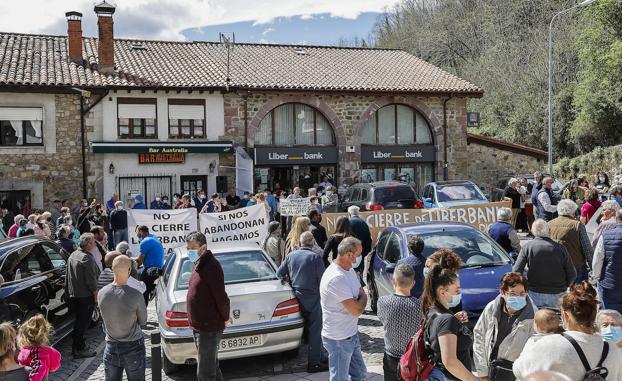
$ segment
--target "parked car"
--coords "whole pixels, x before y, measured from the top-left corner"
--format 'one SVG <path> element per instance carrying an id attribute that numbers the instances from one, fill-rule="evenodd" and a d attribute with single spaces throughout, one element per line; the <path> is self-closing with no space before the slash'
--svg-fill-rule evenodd
<path id="1" fill-rule="evenodd" d="M 425 208 L 432 208 L 456 206 L 474 204 L 484 204 L 490 202 L 478 186 L 474 183 L 470 181 L 439 181 L 429 183 L 424 187 L 423 199 Z"/>
<path id="2" fill-rule="evenodd" d="M 65 290 L 65 284 L 66 264 L 69 254 L 53 241 L 37 236 L 28 236 L 20 238 L 10 239 L 0 243 L 0 273 L 5 280 L 0 287 L 0 321 L 13 321 L 17 325 L 38 313 L 43 314 L 52 324 L 54 328 L 53 342 L 57 342 L 71 333 L 73 328 L 74 316 L 69 312 Z M 93 318 L 93 323 L 99 319 L 99 313 L 95 312 Z"/>
<path id="3" fill-rule="evenodd" d="M 212 252 L 223 268 L 226 291 L 230 299 L 233 324 L 225 329 L 219 347 L 218 359 L 232 359 L 295 350 L 300 346 L 303 329 L 303 321 L 298 303 L 290 286 L 281 282 L 276 275 L 276 266 L 266 254 L 256 244 L 240 242 L 235 242 L 219 248 L 212 248 Z M 166 374 L 172 373 L 182 364 L 192 364 L 196 362 L 197 354 L 191 327 L 189 325 L 186 307 L 186 299 L 188 286 L 193 264 L 188 258 L 186 247 L 176 249 L 169 255 L 156 288 L 157 297 L 156 305 L 163 352 L 163 368 Z"/>
<path id="4" fill-rule="evenodd" d="M 361 211 L 372 211 L 388 209 L 402 209 L 423 208 L 423 202 L 419 198 L 414 190 L 409 184 L 395 181 L 379 181 L 381 182 L 361 183 L 355 184 L 349 187 L 342 201 L 340 210 L 345 211 L 352 205 L 359 206 Z"/>
<path id="5" fill-rule="evenodd" d="M 467 313 L 472 324 L 476 321 L 486 305 L 498 295 L 499 284 L 501 277 L 512 269 L 512 261 L 508 255 L 494 240 L 471 225 L 453 222 L 428 222 L 430 223 L 409 224 L 386 228 L 380 235 L 375 248 L 372 254 L 370 270 L 368 274 L 368 286 L 372 309 L 376 311 L 378 297 L 394 292 L 391 281 L 392 274 L 398 261 L 408 256 L 407 243 L 409 236 L 415 235 L 424 240 L 424 249 L 423 256 L 427 257 L 440 248 L 447 248 L 453 250 L 461 257 L 463 264 L 460 274 L 463 308 Z"/>

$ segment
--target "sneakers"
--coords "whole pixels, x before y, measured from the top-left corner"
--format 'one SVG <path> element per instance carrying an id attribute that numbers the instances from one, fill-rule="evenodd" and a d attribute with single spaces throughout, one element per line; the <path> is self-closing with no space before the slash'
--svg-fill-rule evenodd
<path id="1" fill-rule="evenodd" d="M 96 352 L 92 351 L 88 351 L 87 349 L 83 349 L 81 350 L 73 350 L 72 352 L 73 358 L 77 359 L 82 358 L 87 358 L 94 357 L 96 356 Z"/>
<path id="2" fill-rule="evenodd" d="M 312 365 L 308 365 L 307 370 L 308 373 L 315 373 L 328 371 L 328 364 L 326 363 L 319 363 L 321 364 Z"/>

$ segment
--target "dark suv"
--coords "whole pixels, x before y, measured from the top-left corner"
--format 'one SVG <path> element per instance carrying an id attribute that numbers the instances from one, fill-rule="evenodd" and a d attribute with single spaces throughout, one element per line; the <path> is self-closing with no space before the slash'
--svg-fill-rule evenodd
<path id="1" fill-rule="evenodd" d="M 386 209 L 402 209 L 423 208 L 423 203 L 418 197 L 412 187 L 408 184 L 394 181 L 382 181 L 384 182 L 361 183 L 350 186 L 343 198 L 340 209 L 345 212 L 349 206 L 356 205 L 363 211 L 374 211 Z"/>

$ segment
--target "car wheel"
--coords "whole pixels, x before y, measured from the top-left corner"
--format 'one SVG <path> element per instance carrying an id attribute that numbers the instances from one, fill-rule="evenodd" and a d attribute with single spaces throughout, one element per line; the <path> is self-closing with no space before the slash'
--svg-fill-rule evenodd
<path id="1" fill-rule="evenodd" d="M 378 295 L 374 280 L 372 277 L 368 277 L 368 284 L 369 294 L 370 304 L 371 308 L 374 313 L 377 313 L 377 309 Z"/>
<path id="2" fill-rule="evenodd" d="M 180 365 L 172 363 L 167 357 L 165 353 L 162 350 L 162 368 L 165 374 L 168 375 L 172 374 L 178 371 L 180 367 Z"/>

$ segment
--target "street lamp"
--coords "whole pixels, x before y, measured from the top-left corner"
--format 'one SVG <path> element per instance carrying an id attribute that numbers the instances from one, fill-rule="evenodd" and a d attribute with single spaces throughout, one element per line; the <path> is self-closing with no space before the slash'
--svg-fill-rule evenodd
<path id="1" fill-rule="evenodd" d="M 575 9 L 587 6 L 596 0 L 585 0 L 580 3 L 570 8 L 561 11 L 555 14 L 552 18 L 549 25 L 549 38 L 548 61 L 548 167 L 549 175 L 553 175 L 553 168 L 552 150 L 553 138 L 552 133 L 553 129 L 552 90 L 552 47 L 553 43 L 552 38 L 552 28 L 554 20 L 560 15 Z"/>

